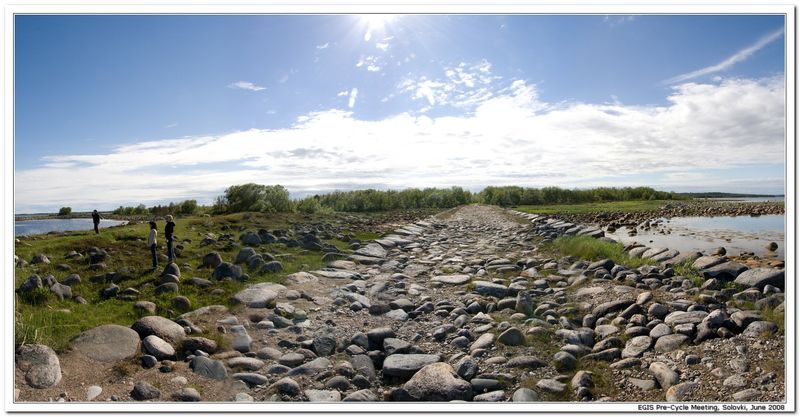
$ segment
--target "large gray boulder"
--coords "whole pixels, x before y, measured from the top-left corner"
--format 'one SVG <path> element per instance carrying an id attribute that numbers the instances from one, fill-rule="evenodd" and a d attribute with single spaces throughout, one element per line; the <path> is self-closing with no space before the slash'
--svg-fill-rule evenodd
<path id="1" fill-rule="evenodd" d="M 23 345 L 17 350 L 15 358 L 16 365 L 24 374 L 25 380 L 31 387 L 40 389 L 52 387 L 60 382 L 62 376 L 59 359 L 53 349 L 47 346 L 33 344 L 35 345 Z"/>
<path id="2" fill-rule="evenodd" d="M 460 400 L 467 401 L 472 398 L 472 388 L 470 383 L 458 377 L 450 365 L 442 362 L 437 362 L 423 367 L 407 382 L 403 385 L 403 389 L 413 401 L 447 401 Z"/>
<path id="3" fill-rule="evenodd" d="M 739 275 L 748 269 L 745 265 L 732 261 L 728 261 L 702 270 L 702 273 L 705 278 L 715 278 L 719 280 L 728 281 L 734 280 Z"/>
<path id="4" fill-rule="evenodd" d="M 276 300 L 281 292 L 285 291 L 287 289 L 283 285 L 272 283 L 260 283 L 251 286 L 239 292 L 232 297 L 232 302 L 246 305 L 247 307 L 256 308 L 265 308 L 274 306 Z"/>
<path id="5" fill-rule="evenodd" d="M 182 326 L 169 319 L 159 316 L 146 316 L 136 321 L 131 327 L 142 338 L 152 335 L 156 335 L 167 342 L 174 345 L 185 339 L 186 334 Z"/>
<path id="6" fill-rule="evenodd" d="M 95 361 L 107 363 L 116 362 L 131 358 L 137 355 L 140 349 L 140 336 L 136 331 L 130 328 L 113 324 L 109 324 L 93 328 L 85 331 L 72 340 L 71 344 L 73 348 L 87 357 Z"/>
<path id="7" fill-rule="evenodd" d="M 743 272 L 734 279 L 734 283 L 750 287 L 755 287 L 761 290 L 767 285 L 771 285 L 781 289 L 782 291 L 785 287 L 785 272 L 783 269 L 765 268 L 755 268 Z"/>
<path id="8" fill-rule="evenodd" d="M 385 258 L 388 252 L 380 245 L 376 243 L 370 243 L 365 246 L 355 251 L 355 254 L 369 257 L 378 258 Z"/>
<path id="9" fill-rule="evenodd" d="M 227 262 L 223 262 L 213 270 L 212 278 L 218 280 L 228 277 L 235 279 L 240 279 L 243 273 L 241 267 Z"/>
<path id="10" fill-rule="evenodd" d="M 439 362 L 441 356 L 434 354 L 396 354 L 387 356 L 383 364 L 383 375 L 394 376 L 404 378 L 409 378 L 425 366 L 434 363 Z"/>

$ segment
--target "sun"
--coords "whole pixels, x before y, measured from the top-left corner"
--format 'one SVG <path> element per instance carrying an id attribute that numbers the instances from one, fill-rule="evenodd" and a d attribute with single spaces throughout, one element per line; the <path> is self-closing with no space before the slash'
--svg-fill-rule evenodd
<path id="1" fill-rule="evenodd" d="M 359 19 L 363 21 L 366 25 L 369 30 L 379 30 L 395 19 L 396 19 L 397 15 L 389 14 L 362 14 L 364 15 L 359 15 Z"/>

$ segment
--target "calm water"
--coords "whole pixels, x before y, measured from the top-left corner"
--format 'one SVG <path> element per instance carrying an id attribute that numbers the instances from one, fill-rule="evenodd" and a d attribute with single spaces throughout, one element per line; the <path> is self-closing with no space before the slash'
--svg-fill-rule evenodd
<path id="1" fill-rule="evenodd" d="M 93 224 L 92 219 L 45 219 L 41 220 L 37 220 L 15 221 L 15 236 L 41 234 L 53 231 L 72 231 L 93 230 Z M 101 219 L 99 227 L 104 228 L 128 223 L 127 221 L 111 220 Z"/>
<path id="2" fill-rule="evenodd" d="M 637 242 L 653 247 L 667 247 L 681 251 L 700 251 L 706 253 L 719 246 L 725 247 L 728 254 L 737 255 L 742 252 L 752 252 L 761 257 L 774 257 L 785 259 L 784 237 L 785 215 L 764 215 L 756 217 L 744 216 L 694 217 L 679 217 L 668 219 L 662 219 L 663 223 L 657 227 L 647 231 L 638 230 L 638 235 L 628 237 L 628 228 L 621 228 L 611 235 L 625 243 Z M 767 245 L 771 242 L 778 243 L 778 249 L 774 252 L 767 251 Z"/>

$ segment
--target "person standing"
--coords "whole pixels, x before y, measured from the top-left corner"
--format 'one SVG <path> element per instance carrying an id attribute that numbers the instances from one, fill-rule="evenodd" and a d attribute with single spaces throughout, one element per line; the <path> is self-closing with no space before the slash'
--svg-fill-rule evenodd
<path id="1" fill-rule="evenodd" d="M 172 262 L 174 258 L 173 243 L 173 235 L 175 224 L 173 221 L 173 216 L 168 214 L 165 218 L 167 222 L 165 228 L 165 236 L 167 243 L 167 251 L 168 261 Z"/>
<path id="2" fill-rule="evenodd" d="M 99 225 L 101 217 L 98 212 L 97 210 L 94 210 L 92 214 L 92 218 L 94 226 L 94 230 L 96 234 L 99 234 Z"/>
<path id="3" fill-rule="evenodd" d="M 150 249 L 152 257 L 152 266 L 153 270 L 157 270 L 158 262 L 156 252 L 156 248 L 157 244 L 156 240 L 157 230 L 157 225 L 155 221 L 150 221 L 149 223 L 150 227 L 150 231 L 147 243 Z"/>

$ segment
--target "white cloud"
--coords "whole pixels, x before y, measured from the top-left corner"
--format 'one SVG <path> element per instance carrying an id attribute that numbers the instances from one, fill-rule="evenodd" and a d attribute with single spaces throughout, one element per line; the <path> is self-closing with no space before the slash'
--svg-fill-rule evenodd
<path id="1" fill-rule="evenodd" d="M 325 49 L 329 47 L 329 42 L 326 42 L 326 43 L 319 45 L 316 46 L 316 49 L 320 50 Z"/>
<path id="2" fill-rule="evenodd" d="M 375 44 L 376 48 L 380 49 L 382 51 L 387 51 L 389 47 L 389 43 L 387 42 L 379 42 Z"/>
<path id="3" fill-rule="evenodd" d="M 229 88 L 237 89 L 241 89 L 253 91 L 259 91 L 267 89 L 261 86 L 256 85 L 250 82 L 244 81 L 238 81 L 228 85 Z"/>
<path id="4" fill-rule="evenodd" d="M 361 56 L 355 66 L 358 68 L 364 67 L 367 71 L 374 72 L 380 71 L 383 65 L 382 61 L 379 57 L 375 56 Z"/>
<path id="5" fill-rule="evenodd" d="M 782 166 L 785 156 L 784 86 L 782 77 L 757 80 L 726 79 L 714 84 L 687 83 L 672 87 L 666 106 L 576 103 L 545 103 L 536 95 L 536 86 L 520 80 L 492 91 L 492 95 L 475 102 L 473 111 L 457 116 L 430 116 L 420 113 L 401 113 L 379 120 L 360 120 L 351 111 L 330 110 L 305 114 L 293 125 L 280 129 L 255 129 L 219 135 L 143 142 L 117 147 L 107 153 L 48 156 L 39 168 L 15 171 L 15 202 L 18 213 L 41 207 L 82 206 L 113 207 L 124 204 L 197 198 L 200 202 L 209 202 L 229 185 L 250 182 L 281 184 L 297 193 L 369 186 L 393 188 L 460 185 L 475 188 L 490 185 L 514 184 L 531 186 L 650 185 L 657 187 L 688 183 L 714 190 L 759 179 L 746 174 L 717 178 L 700 175 L 705 171 L 763 165 Z M 439 85 L 429 84 L 432 101 L 438 104 Z M 349 92 L 349 107 L 354 108 L 358 89 Z M 783 187 L 781 178 L 768 178 L 768 185 Z M 665 175 L 662 183 L 641 180 Z M 408 80 L 416 93 L 419 80 Z M 424 92 L 421 99 L 430 102 Z"/>
<path id="6" fill-rule="evenodd" d="M 396 87 L 400 93 L 409 93 L 413 99 L 426 99 L 429 105 L 446 105 L 465 108 L 471 108 L 492 97 L 497 87 L 495 82 L 503 78 L 492 74 L 489 61 L 483 60 L 475 64 L 461 63 L 454 66 L 445 67 L 443 71 L 444 77 L 430 80 L 427 76 L 421 76 L 417 78 L 406 78 Z"/>
<path id="7" fill-rule="evenodd" d="M 666 81 L 668 83 L 674 83 L 681 82 L 702 76 L 726 70 L 734 65 L 747 59 L 762 48 L 775 41 L 781 38 L 784 32 L 782 28 L 764 36 L 753 44 L 737 52 L 720 63 L 697 70 L 676 76 Z"/>
<path id="8" fill-rule="evenodd" d="M 348 107 L 352 109 L 355 106 L 356 100 L 358 93 L 358 89 L 356 88 L 352 88 L 352 89 L 349 96 Z"/>
<path id="9" fill-rule="evenodd" d="M 609 15 L 605 15 L 603 21 L 609 25 L 610 27 L 614 27 L 626 23 L 631 22 L 635 20 L 635 15 L 621 15 L 623 16 L 615 15 L 613 16 Z"/>
<path id="10" fill-rule="evenodd" d="M 337 93 L 337 97 L 340 97 L 349 96 L 349 92 L 347 90 L 343 90 Z"/>
<path id="11" fill-rule="evenodd" d="M 164 128 L 170 128 L 177 127 L 179 125 L 176 121 L 175 123 L 171 123 L 167 125 L 164 126 Z"/>

